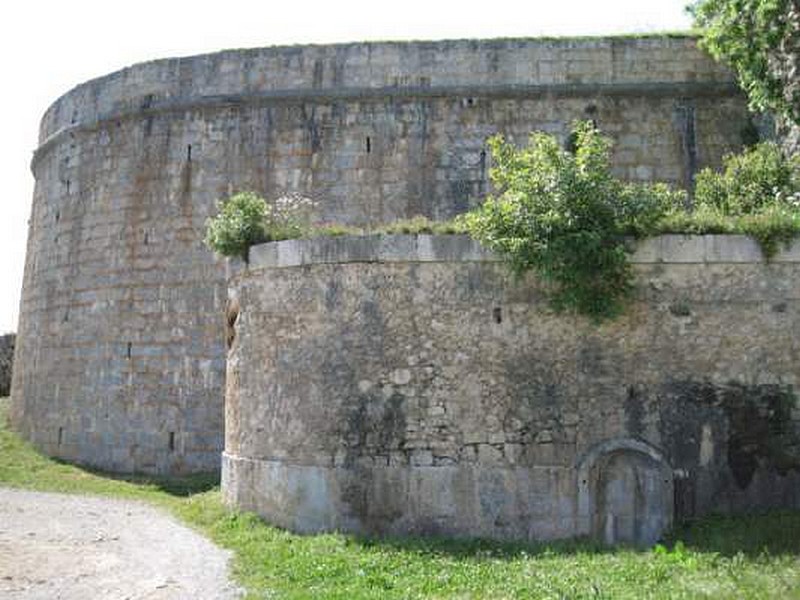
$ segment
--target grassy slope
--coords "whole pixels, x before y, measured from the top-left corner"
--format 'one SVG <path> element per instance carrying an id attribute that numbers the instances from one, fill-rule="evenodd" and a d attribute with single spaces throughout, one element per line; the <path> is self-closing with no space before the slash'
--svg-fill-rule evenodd
<path id="1" fill-rule="evenodd" d="M 708 519 L 674 535 L 684 541 L 651 551 L 607 550 L 578 542 L 546 545 L 503 544 L 480 541 L 456 541 L 411 539 L 369 540 L 343 535 L 299 536 L 268 526 L 253 516 L 227 511 L 221 504 L 219 492 L 210 478 L 121 480 L 90 472 L 42 457 L 8 430 L 6 423 L 7 401 L 0 399 L 0 485 L 44 490 L 105 495 L 138 499 L 157 504 L 235 552 L 234 574 L 254 598 L 399 598 L 493 598 L 796 598 L 800 599 L 800 514 L 789 513 L 743 519 Z"/>

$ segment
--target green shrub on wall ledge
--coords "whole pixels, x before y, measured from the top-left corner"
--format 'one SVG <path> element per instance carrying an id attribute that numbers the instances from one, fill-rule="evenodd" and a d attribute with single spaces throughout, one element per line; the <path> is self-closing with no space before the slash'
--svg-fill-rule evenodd
<path id="1" fill-rule="evenodd" d="M 707 168 L 697 173 L 695 195 L 698 205 L 712 207 L 729 216 L 751 215 L 772 207 L 783 206 L 796 209 L 800 206 L 800 156 L 786 157 L 778 145 L 772 142 L 764 142 L 737 154 L 727 154 L 723 160 L 723 169 L 720 173 Z"/>
<path id="2" fill-rule="evenodd" d="M 219 203 L 219 213 L 207 221 L 205 242 L 208 247 L 224 256 L 237 256 L 246 258 L 250 246 L 267 241 L 264 219 L 266 214 L 266 203 L 264 199 L 251 192 L 241 192 Z"/>
<path id="3" fill-rule="evenodd" d="M 205 242 L 208 247 L 224 256 L 237 256 L 246 259 L 250 246 L 264 242 L 306 237 L 311 230 L 311 216 L 314 206 L 311 200 L 296 194 L 285 195 L 270 203 L 255 193 L 250 191 L 237 193 L 219 203 L 220 211 L 215 217 L 208 219 Z"/>
<path id="4" fill-rule="evenodd" d="M 527 148 L 515 148 L 498 136 L 489 140 L 494 165 L 489 174 L 498 192 L 477 209 L 450 222 L 435 222 L 421 216 L 378 227 L 361 228 L 337 224 L 311 224 L 315 203 L 298 195 L 287 195 L 270 203 L 252 192 L 240 192 L 221 202 L 219 215 L 207 221 L 206 245 L 222 255 L 246 257 L 251 244 L 302 237 L 376 233 L 467 233 L 506 259 L 517 274 L 532 270 L 550 285 L 552 303 L 557 309 L 578 312 L 599 321 L 620 314 L 632 288 L 632 272 L 627 260 L 627 238 L 672 233 L 716 233 L 747 234 L 758 240 L 767 259 L 800 233 L 800 157 L 786 157 L 774 143 L 764 143 L 725 158 L 722 172 L 705 169 L 697 175 L 694 211 L 685 211 L 685 192 L 672 190 L 664 184 L 636 184 L 623 182 L 611 174 L 609 155 L 612 142 L 587 121 L 575 125 L 569 150 L 563 149 L 555 137 L 541 132 L 532 133 Z"/>
<path id="5" fill-rule="evenodd" d="M 697 174 L 695 195 L 696 209 L 691 215 L 674 214 L 669 216 L 661 226 L 662 231 L 671 221 L 673 229 L 679 232 L 718 233 L 745 233 L 757 239 L 768 259 L 777 252 L 781 243 L 788 244 L 800 230 L 800 155 L 788 156 L 774 142 L 765 142 L 736 154 L 729 154 L 723 158 L 723 171 L 717 172 L 707 168 Z M 698 231 L 703 225 L 707 229 Z"/>
<path id="6" fill-rule="evenodd" d="M 698 174 L 694 210 L 688 213 L 684 207 L 685 192 L 672 191 L 664 184 L 633 184 L 621 182 L 611 174 L 609 160 L 610 140 L 604 137 L 589 123 L 577 123 L 572 136 L 574 152 L 563 150 L 553 136 L 533 132 L 528 148 L 517 149 L 496 137 L 489 142 L 495 164 L 490 174 L 499 194 L 464 218 L 471 235 L 506 258 L 517 273 L 532 269 L 552 285 L 552 301 L 556 308 L 570 310 L 601 320 L 619 314 L 631 289 L 631 272 L 626 259 L 625 236 L 643 237 L 666 233 L 733 233 L 750 235 L 758 241 L 767 259 L 800 234 L 800 156 L 786 156 L 776 144 L 767 142 L 725 158 L 722 172 L 705 169 Z"/>
<path id="7" fill-rule="evenodd" d="M 624 183 L 612 175 L 609 158 L 611 141 L 600 134 L 590 122 L 577 123 L 573 133 L 574 153 L 563 149 L 553 136 L 542 133 L 532 133 L 527 148 L 517 149 L 498 136 L 489 141 L 494 163 L 490 176 L 499 193 L 465 218 L 471 235 L 508 260 L 514 270 L 520 273 L 531 269 L 552 285 L 551 298 L 555 308 L 576 311 L 599 320 L 619 315 L 632 288 L 632 273 L 627 260 L 625 237 L 630 234 L 648 234 L 668 211 L 682 201 L 683 195 L 670 190 L 667 186 Z"/>

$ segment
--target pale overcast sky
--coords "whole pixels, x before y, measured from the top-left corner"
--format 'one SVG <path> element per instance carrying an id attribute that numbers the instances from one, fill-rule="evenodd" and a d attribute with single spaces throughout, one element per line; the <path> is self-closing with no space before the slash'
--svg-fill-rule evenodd
<path id="1" fill-rule="evenodd" d="M 4 4 L 0 29 L 0 73 L 3 79 L 0 148 L 0 171 L 5 192 L 0 222 L 0 333 L 16 329 L 29 212 L 34 181 L 28 166 L 37 141 L 38 120 L 51 102 L 77 84 L 137 62 L 157 58 L 195 54 L 223 49 L 315 42 L 323 43 L 368 40 L 436 39 L 475 37 L 528 37 L 544 35 L 587 35 L 688 29 L 691 23 L 684 10 L 688 0 L 522 0 L 447 1 L 437 0 L 364 1 L 358 0 L 245 1 L 167 0 L 100 1 L 88 0 L 54 1 L 31 0 Z"/>

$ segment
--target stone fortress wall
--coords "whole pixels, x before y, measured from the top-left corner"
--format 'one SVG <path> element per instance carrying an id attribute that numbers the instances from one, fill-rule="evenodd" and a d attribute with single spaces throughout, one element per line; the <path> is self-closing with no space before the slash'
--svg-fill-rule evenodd
<path id="1" fill-rule="evenodd" d="M 450 217 L 475 205 L 488 189 L 485 139 L 498 131 L 521 143 L 533 128 L 553 132 L 566 141 L 571 120 L 589 117 L 616 140 L 613 163 L 618 174 L 634 180 L 662 179 L 684 184 L 701 165 L 717 165 L 724 152 L 739 149 L 748 120 L 745 104 L 729 73 L 698 50 L 690 37 L 569 40 L 468 40 L 441 42 L 373 43 L 238 50 L 140 64 L 78 86 L 54 103 L 45 114 L 32 166 L 36 182 L 30 224 L 12 392 L 12 423 L 47 454 L 111 470 L 174 473 L 217 469 L 223 438 L 225 268 L 202 244 L 204 225 L 218 198 L 237 190 L 253 190 L 272 198 L 295 191 L 318 200 L 321 221 L 371 224 L 421 214 L 436 218 Z"/>
<path id="2" fill-rule="evenodd" d="M 610 542 L 654 543 L 675 518 L 776 508 L 800 508 L 800 338 L 800 242 L 765 264 L 756 243 L 744 236 L 665 236 L 640 243 L 632 259 L 636 275 L 636 300 L 619 320 L 596 326 L 583 317 L 557 315 L 549 308 L 535 276 L 517 280 L 503 263 L 465 236 L 374 236 L 281 242 L 253 247 L 249 265 L 238 264 L 231 277 L 231 348 L 227 364 L 226 445 L 223 461 L 223 492 L 230 505 L 259 512 L 272 522 L 302 532 L 337 530 L 384 534 L 431 533 L 535 540 L 588 534 Z"/>

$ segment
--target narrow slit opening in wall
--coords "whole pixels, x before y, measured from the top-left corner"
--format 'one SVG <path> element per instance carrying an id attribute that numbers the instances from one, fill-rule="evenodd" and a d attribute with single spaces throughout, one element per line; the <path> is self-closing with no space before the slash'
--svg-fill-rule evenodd
<path id="1" fill-rule="evenodd" d="M 127 348 L 126 355 L 127 359 L 130 359 L 131 358 L 132 350 L 132 343 L 130 342 L 127 343 Z"/>
<path id="2" fill-rule="evenodd" d="M 168 447 L 171 452 L 175 450 L 175 432 L 169 432 L 169 434 Z"/>
<path id="3" fill-rule="evenodd" d="M 147 233 L 144 234 L 144 239 L 143 241 L 144 245 L 148 245 L 149 241 L 149 234 Z"/>
<path id="4" fill-rule="evenodd" d="M 70 192 L 71 181 L 70 180 L 66 180 L 65 184 L 66 186 L 66 193 L 69 194 Z"/>
<path id="5" fill-rule="evenodd" d="M 187 146 L 187 162 L 191 162 L 192 158 L 192 145 L 190 144 L 188 145 Z"/>
<path id="6" fill-rule="evenodd" d="M 63 439 L 63 427 L 59 427 L 58 430 L 57 439 L 57 443 L 59 446 L 62 445 Z"/>
<path id="7" fill-rule="evenodd" d="M 501 324 L 502 322 L 502 311 L 501 307 L 495 307 L 493 310 L 493 319 L 496 324 Z"/>
<path id="8" fill-rule="evenodd" d="M 365 145 L 366 147 L 366 151 L 367 153 L 371 153 L 371 140 L 370 136 L 367 136 Z"/>

